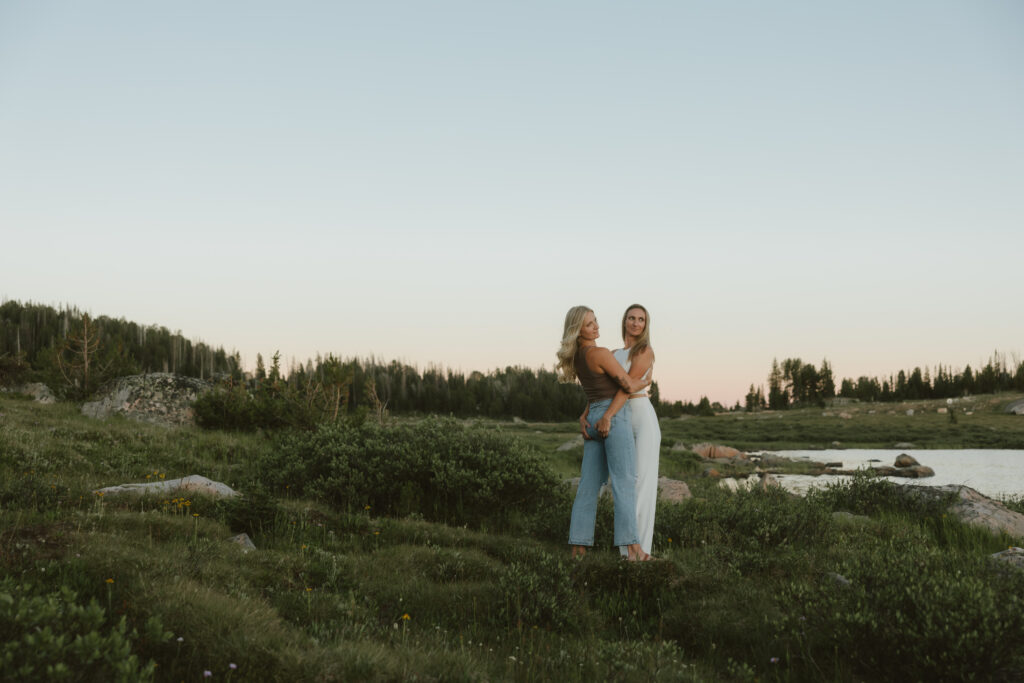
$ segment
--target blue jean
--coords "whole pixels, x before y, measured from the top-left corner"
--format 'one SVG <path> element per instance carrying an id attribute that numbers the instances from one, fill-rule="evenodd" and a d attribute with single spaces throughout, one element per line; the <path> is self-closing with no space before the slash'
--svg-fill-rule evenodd
<path id="1" fill-rule="evenodd" d="M 584 441 L 584 452 L 580 480 L 572 510 L 569 538 L 570 545 L 593 546 L 595 533 L 597 502 L 601 487 L 610 476 L 612 493 L 614 498 L 614 545 L 623 546 L 639 542 L 636 520 L 635 485 L 637 475 L 635 445 L 630 419 L 630 409 L 628 402 L 612 419 L 608 436 L 603 438 L 597 433 L 596 424 L 610 405 L 611 399 L 590 403 L 588 419 L 591 425 L 588 431 L 589 439 Z"/>

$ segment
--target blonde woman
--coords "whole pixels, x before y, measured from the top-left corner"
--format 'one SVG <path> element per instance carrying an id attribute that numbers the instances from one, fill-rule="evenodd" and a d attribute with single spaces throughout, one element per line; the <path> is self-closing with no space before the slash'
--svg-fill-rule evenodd
<path id="1" fill-rule="evenodd" d="M 578 380 L 582 386 L 588 401 L 587 413 L 598 422 L 587 430 L 580 482 L 573 505 L 569 538 L 573 557 L 582 556 L 594 543 L 597 503 L 600 488 L 609 477 L 614 499 L 614 544 L 625 550 L 628 560 L 647 560 L 650 556 L 641 549 L 637 533 L 635 494 L 636 478 L 635 447 L 630 420 L 630 409 L 628 404 L 603 423 L 601 418 L 620 389 L 630 393 L 640 392 L 649 384 L 649 380 L 633 379 L 619 364 L 608 349 L 597 346 L 599 326 L 593 311 L 586 306 L 576 306 L 567 312 L 556 368 L 560 382 L 566 383 Z"/>

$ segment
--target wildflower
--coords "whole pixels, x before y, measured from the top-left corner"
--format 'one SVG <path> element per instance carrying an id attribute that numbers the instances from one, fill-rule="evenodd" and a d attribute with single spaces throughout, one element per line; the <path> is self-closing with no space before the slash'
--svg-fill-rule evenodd
<path id="1" fill-rule="evenodd" d="M 779 657 L 771 657 L 769 661 L 771 662 L 769 663 L 775 664 L 779 662 Z"/>
<path id="2" fill-rule="evenodd" d="M 407 621 L 411 619 L 410 615 L 408 613 L 404 613 L 401 618 L 402 618 L 403 621 Z"/>
<path id="3" fill-rule="evenodd" d="M 104 581 L 108 584 L 112 584 L 115 582 L 113 578 L 108 578 Z"/>
<path id="4" fill-rule="evenodd" d="M 160 479 L 164 479 L 165 478 L 165 474 L 164 473 L 160 473 L 159 476 Z"/>
<path id="5" fill-rule="evenodd" d="M 307 592 L 311 592 L 313 589 L 310 587 L 306 587 L 305 590 Z"/>
<path id="6" fill-rule="evenodd" d="M 374 531 L 374 535 L 380 535 L 380 531 Z"/>
<path id="7" fill-rule="evenodd" d="M 510 655 L 508 659 L 513 662 L 516 662 L 517 660 L 515 656 Z"/>
<path id="8" fill-rule="evenodd" d="M 177 639 L 177 642 L 180 643 L 184 642 L 184 638 L 181 636 L 180 635 Z"/>
<path id="9" fill-rule="evenodd" d="M 199 517 L 199 514 L 197 513 L 193 513 L 193 517 Z"/>
<path id="10" fill-rule="evenodd" d="M 368 510 L 367 511 L 371 509 L 371 506 L 367 504 L 367 505 L 364 506 L 364 510 Z"/>
<path id="11" fill-rule="evenodd" d="M 668 538 L 668 543 L 672 544 L 673 540 L 672 538 Z"/>
<path id="12" fill-rule="evenodd" d="M 148 474 L 147 474 L 145 478 L 147 479 L 147 480 L 151 478 L 152 475 Z"/>
<path id="13" fill-rule="evenodd" d="M 237 668 L 237 664 L 233 663 L 229 663 L 229 669 L 234 670 L 238 669 Z"/>
<path id="14" fill-rule="evenodd" d="M 204 670 L 203 674 L 204 678 L 208 678 L 213 676 L 213 675 L 212 671 L 208 670 Z"/>
<path id="15" fill-rule="evenodd" d="M 303 549 L 307 549 L 308 546 L 305 544 L 304 544 L 300 547 Z"/>

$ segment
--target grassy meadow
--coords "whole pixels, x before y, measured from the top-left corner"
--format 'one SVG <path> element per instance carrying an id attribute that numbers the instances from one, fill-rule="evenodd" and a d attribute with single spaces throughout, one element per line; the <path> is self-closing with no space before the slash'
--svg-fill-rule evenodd
<path id="1" fill-rule="evenodd" d="M 42 405 L 0 393 L 0 680 L 136 681 L 527 680 L 713 681 L 1016 680 L 1024 660 L 1024 573 L 997 568 L 987 555 L 1022 541 L 965 527 L 947 515 L 944 504 L 900 496 L 888 483 L 863 477 L 798 499 L 778 490 L 727 493 L 702 476 L 699 457 L 671 445 L 708 441 L 742 448 L 887 447 L 909 441 L 921 447 L 1024 447 L 1024 417 L 997 412 L 1013 396 L 981 397 L 958 405 L 955 423 L 935 405 L 868 406 L 664 420 L 661 473 L 688 481 L 695 498 L 679 504 L 659 503 L 654 563 L 624 563 L 611 546 L 611 505 L 603 500 L 598 519 L 598 548 L 581 561 L 570 561 L 565 541 L 572 496 L 561 479 L 578 474 L 580 451 L 554 450 L 577 433 L 572 423 L 464 422 L 435 418 L 355 423 L 306 432 L 242 433 L 166 428 L 119 419 L 96 421 L 81 416 L 75 404 Z M 101 486 L 181 478 L 194 473 L 225 483 L 245 494 L 224 502 L 179 493 L 141 498 L 93 494 Z M 248 553 L 225 539 L 247 532 L 258 548 Z"/>

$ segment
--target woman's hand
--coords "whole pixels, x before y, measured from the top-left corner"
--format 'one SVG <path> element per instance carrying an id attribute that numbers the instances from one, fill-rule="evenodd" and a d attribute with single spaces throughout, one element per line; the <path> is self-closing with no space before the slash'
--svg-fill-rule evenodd
<path id="1" fill-rule="evenodd" d="M 610 431 L 611 423 L 611 419 L 608 415 L 604 415 L 597 421 L 596 428 L 599 434 L 603 437 L 607 437 Z"/>
<path id="2" fill-rule="evenodd" d="M 588 431 L 591 426 L 587 419 L 588 413 L 590 411 L 585 411 L 579 418 L 581 432 L 584 439 L 589 440 L 592 438 L 588 435 Z"/>

